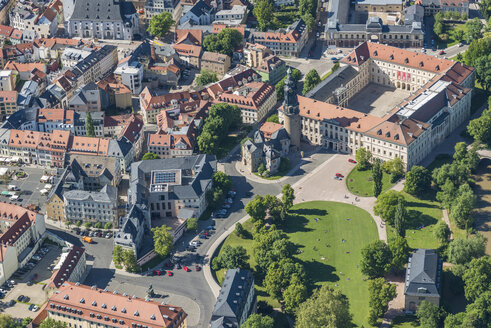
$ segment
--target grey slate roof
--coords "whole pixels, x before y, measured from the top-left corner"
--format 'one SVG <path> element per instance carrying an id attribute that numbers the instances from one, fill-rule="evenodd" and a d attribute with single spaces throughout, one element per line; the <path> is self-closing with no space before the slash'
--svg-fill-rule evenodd
<path id="1" fill-rule="evenodd" d="M 224 280 L 216 303 L 214 307 L 211 320 L 212 324 L 216 325 L 212 327 L 221 327 L 220 325 L 227 327 L 238 327 L 237 321 L 242 317 L 242 311 L 247 300 L 248 294 L 254 282 L 252 274 L 249 270 L 237 269 L 228 269 Z M 218 319 L 223 318 L 223 321 Z M 232 324 L 229 326 L 226 324 Z"/>
<path id="2" fill-rule="evenodd" d="M 318 100 L 323 101 L 327 100 L 332 94 L 335 90 L 345 85 L 360 73 L 350 65 L 340 67 L 335 71 L 328 77 L 306 94 L 306 97 L 311 98 Z"/>
<path id="3" fill-rule="evenodd" d="M 203 14 L 209 12 L 211 9 L 211 7 L 206 4 L 203 0 L 199 0 L 198 2 L 194 4 L 194 6 L 190 9 L 190 13 L 191 12 L 198 17 L 199 17 Z"/>
<path id="4" fill-rule="evenodd" d="M 426 296 L 440 296 L 440 287 L 441 279 L 442 261 L 434 249 L 419 249 L 409 258 L 408 267 L 406 271 L 405 291 L 405 295 L 419 295 L 423 294 Z"/>
<path id="5" fill-rule="evenodd" d="M 64 197 L 71 200 L 80 200 L 78 201 L 86 200 L 90 198 L 97 202 L 112 202 L 116 201 L 117 195 L 117 188 L 113 186 L 106 185 L 98 192 L 89 191 L 81 190 L 72 190 L 65 192 Z"/>
<path id="6" fill-rule="evenodd" d="M 76 0 L 74 6 L 73 13 L 70 20 L 79 20 L 102 21 L 123 22 L 126 20 L 124 16 L 134 14 L 136 11 L 133 3 L 124 1 L 106 0 L 100 0 L 96 1 L 90 0 Z"/>
<path id="7" fill-rule="evenodd" d="M 130 246 L 134 243 L 139 229 L 144 229 L 146 219 L 143 211 L 147 210 L 146 209 L 145 205 L 135 204 L 130 209 L 125 217 L 124 217 L 122 225 L 119 231 L 115 234 L 113 242 Z"/>
<path id="8" fill-rule="evenodd" d="M 174 199 L 193 198 L 197 198 L 203 193 L 205 188 L 211 181 L 216 170 L 216 156 L 201 154 L 199 155 L 175 158 L 149 160 L 137 162 L 131 164 L 130 186 L 129 194 L 132 195 L 131 199 L 131 203 L 135 203 L 142 202 L 146 197 L 150 183 L 150 173 L 155 170 L 169 170 L 173 169 L 182 170 L 181 185 L 174 185 L 170 187 L 171 191 L 168 196 Z M 195 172 L 193 176 L 192 171 Z"/>

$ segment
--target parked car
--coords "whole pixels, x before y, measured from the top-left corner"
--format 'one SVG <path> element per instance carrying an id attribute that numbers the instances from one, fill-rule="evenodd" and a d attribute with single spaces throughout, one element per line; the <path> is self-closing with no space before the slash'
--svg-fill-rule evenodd
<path id="1" fill-rule="evenodd" d="M 205 235 L 201 235 L 200 233 L 199 238 L 202 239 L 207 239 L 207 236 Z"/>
<path id="2" fill-rule="evenodd" d="M 340 174 L 341 173 L 336 173 L 335 175 L 341 178 L 344 178 L 344 175 Z"/>
<path id="3" fill-rule="evenodd" d="M 17 284 L 16 283 L 15 280 L 9 280 L 8 282 L 13 285 Z"/>
<path id="4" fill-rule="evenodd" d="M 20 295 L 17 297 L 17 301 L 22 302 L 23 298 L 24 300 L 24 295 Z"/>
<path id="5" fill-rule="evenodd" d="M 35 304 L 32 310 L 34 312 L 38 311 L 39 309 L 40 308 L 36 305 Z"/>
<path id="6" fill-rule="evenodd" d="M 154 270 L 152 271 L 153 275 L 158 275 L 158 276 L 162 275 L 162 271 L 158 270 Z"/>
<path id="7" fill-rule="evenodd" d="M 222 205 L 222 209 L 230 209 L 231 207 L 231 205 L 226 203 L 227 204 Z"/>
<path id="8" fill-rule="evenodd" d="M 437 54 L 442 55 L 446 54 L 445 53 L 445 52 L 446 51 L 442 50 Z"/>
<path id="9" fill-rule="evenodd" d="M 178 263 L 177 262 L 176 267 L 177 269 L 181 269 L 182 268 L 180 264 Z"/>
<path id="10" fill-rule="evenodd" d="M 199 265 L 196 265 L 195 268 L 196 271 L 200 271 L 201 269 Z"/>
<path id="11" fill-rule="evenodd" d="M 188 272 L 192 271 L 186 266 L 184 266 L 183 269 L 184 271 Z"/>
<path id="12" fill-rule="evenodd" d="M 37 255 L 35 255 L 31 258 L 36 261 L 40 261 L 41 259 L 41 257 Z"/>
<path id="13" fill-rule="evenodd" d="M 168 276 L 173 276 L 173 272 L 171 271 L 167 271 Z"/>
<path id="14" fill-rule="evenodd" d="M 33 283 L 30 279 L 27 283 L 27 286 L 32 286 L 33 284 Z"/>
<path id="15" fill-rule="evenodd" d="M 215 227 L 212 225 L 208 226 L 204 229 L 207 230 L 215 230 Z"/>
<path id="16" fill-rule="evenodd" d="M 348 162 L 355 164 L 358 163 L 356 161 L 350 158 L 349 160 L 348 158 Z"/>
<path id="17" fill-rule="evenodd" d="M 232 190 L 231 189 L 228 193 L 228 196 L 234 198 L 236 195 L 236 191 Z"/>
<path id="18" fill-rule="evenodd" d="M 111 234 L 109 233 L 108 232 L 105 236 L 106 240 L 107 239 L 111 238 Z"/>
<path id="19" fill-rule="evenodd" d="M 33 304 L 31 304 L 28 309 L 29 311 L 33 311 L 33 309 L 35 305 Z"/>
<path id="20" fill-rule="evenodd" d="M 16 302 L 14 300 L 10 300 L 8 304 L 6 304 L 10 307 L 14 306 Z"/>
<path id="21" fill-rule="evenodd" d="M 337 180 L 341 180 L 343 179 L 337 176 L 332 177 Z"/>
<path id="22" fill-rule="evenodd" d="M 231 198 L 227 198 L 225 202 L 227 204 L 232 204 L 233 203 L 233 199 Z"/>

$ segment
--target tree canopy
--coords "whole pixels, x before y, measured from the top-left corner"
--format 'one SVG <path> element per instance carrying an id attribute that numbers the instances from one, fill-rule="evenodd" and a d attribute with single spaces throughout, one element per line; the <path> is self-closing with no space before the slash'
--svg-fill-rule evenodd
<path id="1" fill-rule="evenodd" d="M 346 328 L 352 328 L 352 316 L 349 311 L 349 301 L 339 290 L 335 290 L 327 285 L 322 285 L 321 287 L 313 292 L 313 295 L 300 305 L 297 311 L 296 322 L 296 328 L 323 328 L 327 327 Z"/>
<path id="2" fill-rule="evenodd" d="M 368 288 L 369 292 L 369 324 L 375 325 L 378 318 L 382 317 L 388 309 L 388 303 L 397 296 L 396 285 L 392 284 L 386 282 L 384 278 L 377 278 L 375 279 L 369 280 Z"/>
<path id="3" fill-rule="evenodd" d="M 357 162 L 357 166 L 356 166 L 358 170 L 364 170 L 368 169 L 371 165 L 372 155 L 370 151 L 365 149 L 366 148 L 360 148 L 356 151 L 355 158 Z"/>
<path id="4" fill-rule="evenodd" d="M 274 15 L 275 9 L 274 4 L 272 0 L 260 0 L 254 5 L 253 13 L 257 20 L 258 24 L 258 29 L 261 31 L 265 31 L 269 29 L 276 29 L 280 24 L 276 17 Z"/>
<path id="5" fill-rule="evenodd" d="M 176 22 L 172 19 L 172 15 L 168 12 L 163 12 L 159 14 L 154 16 L 150 19 L 149 24 L 147 31 L 152 35 L 160 38 L 161 37 L 168 33 L 171 28 L 175 23 Z"/>
<path id="6" fill-rule="evenodd" d="M 377 197 L 381 194 L 382 190 L 382 180 L 383 176 L 382 167 L 380 161 L 376 160 L 375 161 L 374 165 L 373 163 L 372 172 L 372 176 L 374 184 L 373 187 L 374 196 Z"/>
<path id="7" fill-rule="evenodd" d="M 474 301 L 482 294 L 487 291 L 491 291 L 491 257 L 487 256 L 485 256 L 475 259 L 470 262 L 468 267 L 465 271 L 462 278 L 465 284 L 464 288 L 466 299 L 470 301 Z"/>
<path id="8" fill-rule="evenodd" d="M 282 188 L 281 192 L 282 196 L 282 203 L 286 210 L 288 210 L 293 206 L 293 202 L 295 198 L 294 191 L 290 184 L 285 184 Z"/>
<path id="9" fill-rule="evenodd" d="M 440 328 L 441 322 L 444 317 L 444 312 L 436 305 L 430 302 L 423 300 L 418 307 L 416 314 L 422 328 Z"/>
<path id="10" fill-rule="evenodd" d="M 164 225 L 150 229 L 154 234 L 153 238 L 154 242 L 154 249 L 156 253 L 164 257 L 168 256 L 172 250 L 173 244 L 173 237 L 170 233 L 171 228 Z"/>
<path id="11" fill-rule="evenodd" d="M 39 328 L 64 328 L 68 327 L 66 323 L 65 322 L 57 321 L 51 318 L 47 318 L 43 320 L 43 321 L 39 326 Z M 2 325 L 1 327 L 3 327 Z"/>
<path id="12" fill-rule="evenodd" d="M 399 236 L 397 236 L 390 239 L 388 244 L 392 257 L 392 269 L 400 272 L 404 270 L 404 265 L 407 263 L 410 249 L 407 242 L 406 238 Z"/>
<path id="13" fill-rule="evenodd" d="M 450 263 L 459 264 L 465 264 L 469 262 L 473 259 L 482 257 L 485 253 L 486 243 L 486 238 L 479 234 L 474 238 L 458 239 L 453 240 L 449 245 L 447 252 L 448 260 Z"/>
<path id="14" fill-rule="evenodd" d="M 228 269 L 233 269 L 237 268 L 246 269 L 249 267 L 248 261 L 249 257 L 245 248 L 241 246 L 233 247 L 229 245 L 225 245 L 221 251 L 219 255 L 212 260 L 212 266 L 214 271 L 219 270 L 223 268 Z"/>
<path id="15" fill-rule="evenodd" d="M 215 154 L 218 152 L 230 129 L 239 126 L 242 121 L 240 109 L 237 106 L 224 103 L 219 103 L 211 106 L 208 116 L 205 118 L 205 122 L 203 126 L 202 133 L 198 136 L 197 140 L 200 153 Z"/>
<path id="16" fill-rule="evenodd" d="M 311 90 L 318 84 L 322 81 L 316 69 L 311 69 L 305 76 L 304 82 L 303 93 L 304 95 L 308 93 Z"/>
<path id="17" fill-rule="evenodd" d="M 391 252 L 389 248 L 382 240 L 377 240 L 370 243 L 364 247 L 361 251 L 361 259 L 360 268 L 362 273 L 370 278 L 382 277 L 388 272 L 391 267 L 392 259 Z"/>
<path id="18" fill-rule="evenodd" d="M 399 203 L 405 206 L 406 202 L 404 195 L 394 190 L 390 190 L 378 196 L 377 200 L 374 207 L 374 213 L 382 218 L 386 222 L 391 225 L 395 224 L 394 223 L 396 210 Z"/>
<path id="19" fill-rule="evenodd" d="M 87 112 L 86 117 L 86 129 L 87 137 L 95 137 L 95 130 L 92 117 L 90 113 L 91 112 Z"/>
<path id="20" fill-rule="evenodd" d="M 416 196 L 420 195 L 426 191 L 431 185 L 431 176 L 428 170 L 421 166 L 413 166 L 406 174 L 404 187 L 404 191 L 412 195 Z"/>
<path id="21" fill-rule="evenodd" d="M 200 75 L 196 78 L 196 84 L 199 86 L 204 86 L 214 82 L 218 81 L 218 79 L 217 74 L 213 72 L 208 70 L 203 69 L 200 71 Z"/>
<path id="22" fill-rule="evenodd" d="M 143 155 L 142 160 L 149 160 L 158 159 L 161 158 L 157 155 L 153 153 L 149 152 L 148 152 Z"/>
<path id="23" fill-rule="evenodd" d="M 244 324 L 240 326 L 243 328 L 273 328 L 274 326 L 274 322 L 273 318 L 268 316 L 264 316 L 260 314 L 251 314 L 244 323 Z"/>
<path id="24" fill-rule="evenodd" d="M 211 34 L 206 36 L 203 41 L 203 48 L 207 51 L 220 53 L 232 57 L 234 50 L 241 44 L 243 40 L 243 36 L 238 30 L 230 28 L 225 28 L 217 34 Z"/>
<path id="25" fill-rule="evenodd" d="M 268 205 L 264 200 L 263 196 L 257 195 L 256 195 L 253 200 L 248 203 L 245 207 L 245 210 L 248 215 L 250 215 L 253 221 L 262 220 L 265 218 Z"/>

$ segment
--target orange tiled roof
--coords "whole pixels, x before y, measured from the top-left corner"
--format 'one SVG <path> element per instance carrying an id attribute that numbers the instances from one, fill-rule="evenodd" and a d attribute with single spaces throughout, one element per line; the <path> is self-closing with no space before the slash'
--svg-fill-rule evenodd
<path id="1" fill-rule="evenodd" d="M 2 99 L 2 102 L 7 103 L 17 103 L 18 93 L 18 92 L 14 90 L 15 91 L 0 91 L 0 99 Z"/>
<path id="2" fill-rule="evenodd" d="M 109 324 L 124 327 L 131 327 L 134 322 L 134 326 L 163 327 L 167 328 L 174 327 L 179 327 L 187 316 L 181 307 L 166 305 L 153 301 L 147 301 L 143 299 L 119 294 L 115 292 L 104 291 L 98 288 L 66 282 L 59 287 L 58 292 L 53 294 L 49 299 L 46 306 L 46 310 L 63 314 L 70 308 L 70 316 L 87 321 L 95 322 L 105 325 Z"/>
<path id="3" fill-rule="evenodd" d="M 38 110 L 37 122 L 55 122 L 60 121 L 66 124 L 73 124 L 74 120 L 74 110 L 66 110 L 62 108 L 55 108 L 51 109 L 47 108 L 42 108 Z"/>
<path id="4" fill-rule="evenodd" d="M 281 124 L 276 123 L 272 122 L 266 122 L 260 127 L 260 131 L 264 133 L 265 134 L 270 135 L 283 128 L 283 125 Z"/>
<path id="5" fill-rule="evenodd" d="M 12 70 L 20 72 L 30 72 L 34 70 L 35 69 L 37 69 L 43 72 L 46 72 L 46 65 L 43 63 L 20 63 L 18 62 L 11 61 L 7 62 L 4 68 L 6 70 Z"/>
<path id="6" fill-rule="evenodd" d="M 202 51 L 202 47 L 200 46 L 184 44 L 175 44 L 173 47 L 175 50 L 179 55 L 195 57 L 200 57 Z"/>

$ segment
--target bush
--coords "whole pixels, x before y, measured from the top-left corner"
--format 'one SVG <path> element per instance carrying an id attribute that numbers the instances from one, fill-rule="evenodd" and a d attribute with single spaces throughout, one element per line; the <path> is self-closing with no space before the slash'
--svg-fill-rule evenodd
<path id="1" fill-rule="evenodd" d="M 102 223 L 100 222 L 98 222 L 94 224 L 94 226 L 97 230 L 98 229 L 102 228 Z"/>
<path id="2" fill-rule="evenodd" d="M 86 222 L 84 225 L 87 229 L 91 227 L 92 225 L 92 223 L 90 222 Z"/>
<path id="3" fill-rule="evenodd" d="M 78 221 L 74 224 L 78 227 L 80 227 L 82 225 L 82 221 L 78 220 L 80 221 Z"/>
<path id="4" fill-rule="evenodd" d="M 104 230 L 105 229 L 107 230 L 112 229 L 113 224 L 111 222 L 107 222 L 104 226 Z"/>

